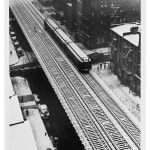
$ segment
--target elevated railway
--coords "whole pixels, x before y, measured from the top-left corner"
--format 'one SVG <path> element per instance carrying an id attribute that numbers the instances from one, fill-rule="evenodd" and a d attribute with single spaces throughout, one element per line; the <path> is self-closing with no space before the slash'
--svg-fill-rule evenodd
<path id="1" fill-rule="evenodd" d="M 121 150 L 127 149 L 132 150 L 136 150 L 140 149 L 140 130 L 136 126 L 115 103 L 109 96 L 96 82 L 89 74 L 81 76 L 77 71 L 75 67 L 73 66 L 62 52 L 60 47 L 58 47 L 50 36 L 44 31 L 43 26 L 43 18 L 33 7 L 28 1 L 10 0 L 10 6 L 15 16 L 31 46 L 39 61 L 46 75 L 54 89 L 74 127 L 86 149 L 98 150 L 102 149 L 107 150 Z M 88 82 L 84 81 L 85 78 Z"/>

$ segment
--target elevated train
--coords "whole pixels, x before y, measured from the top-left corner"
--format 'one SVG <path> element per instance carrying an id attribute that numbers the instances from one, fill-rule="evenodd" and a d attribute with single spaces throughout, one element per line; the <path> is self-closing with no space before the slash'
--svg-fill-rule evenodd
<path id="1" fill-rule="evenodd" d="M 83 53 L 81 49 L 65 34 L 63 30 L 61 30 L 57 24 L 51 19 L 49 18 L 45 18 L 44 23 L 45 30 L 47 30 L 50 35 L 58 42 L 63 49 L 66 54 L 72 61 L 76 66 L 77 67 L 79 71 L 84 73 L 89 71 L 91 68 L 91 59 Z"/>

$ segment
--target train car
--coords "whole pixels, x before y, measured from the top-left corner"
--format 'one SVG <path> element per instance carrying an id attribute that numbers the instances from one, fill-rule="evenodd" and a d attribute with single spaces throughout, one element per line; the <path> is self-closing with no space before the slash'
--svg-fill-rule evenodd
<path id="1" fill-rule="evenodd" d="M 88 56 L 84 54 L 80 48 L 74 43 L 68 43 L 67 46 L 69 50 L 68 52 L 70 56 L 71 60 L 72 60 L 79 70 L 81 72 L 88 72 L 91 68 L 91 60 Z"/>
<path id="2" fill-rule="evenodd" d="M 91 61 L 82 51 L 67 35 L 60 29 L 56 29 L 58 30 L 55 30 L 55 33 L 56 37 L 55 37 L 60 45 L 61 45 L 63 49 L 69 58 L 72 60 L 79 70 L 79 71 L 84 72 L 88 72 L 91 68 Z"/>
<path id="3" fill-rule="evenodd" d="M 57 41 L 63 49 L 64 51 L 67 55 L 73 62 L 75 64 L 79 71 L 84 72 L 88 72 L 91 68 L 91 61 L 89 57 L 85 55 L 79 47 L 64 33 L 51 19 L 45 19 L 44 24 L 46 30 L 53 36 L 56 41 L 57 39 Z"/>
<path id="4" fill-rule="evenodd" d="M 45 30 L 47 30 L 51 36 L 54 36 L 55 33 L 53 32 L 58 29 L 59 29 L 59 26 L 51 19 L 47 18 L 44 20 L 44 24 Z"/>
<path id="5" fill-rule="evenodd" d="M 63 32 L 60 28 L 56 30 L 55 29 L 56 38 L 57 36 L 58 40 L 61 40 L 59 41 L 66 45 L 67 44 L 73 42 L 64 32 L 64 30 Z"/>

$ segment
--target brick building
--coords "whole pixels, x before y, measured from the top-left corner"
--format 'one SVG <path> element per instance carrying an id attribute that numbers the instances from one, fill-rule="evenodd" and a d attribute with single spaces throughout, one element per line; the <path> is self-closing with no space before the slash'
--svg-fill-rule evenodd
<path id="1" fill-rule="evenodd" d="M 141 37 L 140 32 L 140 25 L 137 23 L 127 24 L 125 24 L 111 28 L 111 52 L 111 69 L 114 73 L 118 75 L 118 76 L 122 82 L 124 84 L 130 87 L 130 89 L 139 95 L 140 95 L 140 89 L 141 75 L 140 70 L 141 64 L 141 60 L 140 56 L 141 56 L 140 37 Z"/>
<path id="2" fill-rule="evenodd" d="M 108 46 L 110 42 L 110 27 L 114 24 L 119 24 L 125 22 L 131 22 L 140 21 L 140 1 L 138 0 L 126 0 L 128 1 L 120 0 L 72 0 L 72 6 L 73 12 L 72 10 L 73 16 L 73 28 L 76 35 L 78 41 L 83 43 L 87 48 L 91 49 L 104 46 Z"/>
<path id="3" fill-rule="evenodd" d="M 140 21 L 140 0 L 109 0 L 53 0 L 56 7 L 55 8 L 59 11 L 63 11 L 64 13 L 64 20 L 65 18 L 67 22 L 69 21 L 68 30 L 70 30 L 73 35 L 74 35 L 75 39 L 78 42 L 82 42 L 87 48 L 92 49 L 100 47 L 108 46 L 110 43 L 110 27 L 115 24 L 134 22 Z M 69 16 L 73 16 L 71 20 L 67 19 L 71 17 Z M 69 5 L 67 4 L 70 3 Z"/>
<path id="4" fill-rule="evenodd" d="M 110 1 L 108 4 L 107 0 L 103 1 L 105 0 L 97 1 L 99 0 L 73 0 L 74 5 L 75 9 L 75 14 L 76 19 L 74 21 L 75 31 L 77 35 L 77 37 L 76 35 L 78 41 L 83 43 L 87 48 L 91 49 L 99 47 L 107 43 L 109 40 L 108 31 L 109 33 L 110 23 Z"/>

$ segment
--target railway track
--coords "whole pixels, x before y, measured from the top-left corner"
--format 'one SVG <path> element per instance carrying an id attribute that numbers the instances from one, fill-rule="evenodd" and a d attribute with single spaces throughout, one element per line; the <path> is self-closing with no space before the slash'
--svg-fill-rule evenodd
<path id="1" fill-rule="evenodd" d="M 140 130 L 136 126 L 126 115 L 119 107 L 115 102 L 103 89 L 95 80 L 90 74 L 85 74 L 87 75 L 83 75 L 83 78 L 87 81 L 89 85 L 93 90 L 105 106 L 110 111 L 117 121 L 125 131 L 136 144 L 136 145 L 140 146 Z M 42 24 L 44 18 L 40 15 L 35 15 L 41 24 Z M 33 8 L 32 11 L 34 13 L 36 13 L 35 9 L 32 5 L 31 7 Z M 31 10 L 29 7 L 29 5 L 26 5 L 27 8 Z"/>
<path id="2" fill-rule="evenodd" d="M 82 136 L 80 136 L 81 140 L 87 149 L 87 144 L 90 149 L 119 149 L 117 150 L 124 149 L 139 149 L 139 146 L 134 146 L 137 148 L 131 148 L 131 147 L 120 133 L 116 128 L 108 117 L 105 113 L 96 102 L 93 97 L 83 84 L 80 79 L 76 72 L 66 61 L 62 55 L 56 48 L 58 46 L 54 46 L 54 43 L 49 40 L 46 36 L 44 32 L 34 20 L 34 19 L 24 6 L 18 4 L 16 8 L 12 3 L 11 6 L 20 20 L 23 15 L 25 19 L 22 19 L 22 24 L 24 27 L 24 32 L 28 33 L 29 38 L 32 42 L 31 45 L 38 50 L 38 54 L 35 49 L 35 52 L 40 61 L 49 80 L 51 80 L 48 74 L 50 74 L 58 85 L 58 87 L 61 87 L 60 91 L 62 91 L 63 98 L 68 100 L 64 102 L 68 105 L 64 105 L 65 110 L 68 111 L 67 107 L 70 107 L 70 109 L 74 115 L 75 119 L 70 119 L 75 122 L 77 121 L 80 127 L 76 128 L 75 126 L 76 131 L 80 130 L 81 133 L 84 132 Z M 40 32 L 36 33 L 32 27 L 36 27 Z M 82 139 L 84 135 L 87 139 Z M 86 143 L 91 143 L 89 145 Z M 28 14 L 28 17 L 25 16 Z M 84 144 L 84 140 L 86 141 Z M 55 92 L 58 93 L 58 91 Z"/>
<path id="3" fill-rule="evenodd" d="M 90 149 L 99 149 L 100 147 L 104 149 L 107 149 L 105 148 L 101 145 L 98 144 L 101 143 L 102 139 L 100 140 L 95 134 L 95 133 L 97 132 L 93 131 L 93 129 L 90 124 L 86 123 L 88 124 L 85 125 L 89 125 L 88 130 L 84 130 L 87 128 L 83 126 L 84 125 L 80 123 L 80 122 L 84 122 L 85 119 L 87 123 L 88 121 L 91 118 L 87 119 L 89 118 L 84 118 L 86 113 L 82 112 L 81 107 L 80 107 L 77 105 L 75 100 L 74 97 L 71 97 L 74 92 L 70 92 L 69 88 L 66 85 L 65 87 L 66 83 L 65 84 L 63 79 L 62 81 L 62 78 L 59 73 L 56 69 L 57 68 L 54 64 L 54 63 L 51 62 L 50 63 L 49 58 L 48 56 L 47 60 L 45 56 L 44 59 L 44 60 L 49 61 L 47 66 L 48 70 L 50 68 L 53 73 L 53 76 L 55 76 L 57 80 L 61 83 L 61 87 L 63 84 L 63 89 L 65 90 L 64 92 L 66 97 L 71 100 L 70 101 L 70 102 L 68 106 L 74 107 L 74 108 L 70 109 L 74 111 L 74 110 L 78 111 L 80 115 L 76 115 L 76 114 L 74 115 L 79 117 L 75 119 L 78 120 L 82 117 L 82 119 L 80 119 L 79 125 L 80 124 L 82 129 L 80 132 L 82 131 L 86 132 L 83 134 L 89 136 L 87 133 L 89 132 L 94 136 L 95 135 L 95 138 L 94 140 L 94 137 L 93 138 L 91 141 L 88 142 L 90 142 L 90 146 L 88 146 L 89 147 L 93 147 Z M 30 32 L 30 27 L 29 29 L 26 25 L 27 21 L 23 22 L 24 27 L 26 27 L 27 27 L 27 28 L 26 28 L 27 32 L 31 33 L 31 37 L 33 37 L 33 35 L 32 31 Z M 41 44 L 39 44 L 41 43 L 33 40 L 32 41 L 35 45 L 37 49 L 39 49 Z M 95 141 L 96 138 L 96 140 L 95 145 L 91 144 L 94 142 L 92 141 L 93 140 Z M 92 137 L 87 137 L 87 139 L 89 139 Z M 19 7 L 17 6 L 18 8 L 16 9 L 19 9 Z M 22 16 L 23 15 L 19 16 L 22 17 Z M 42 47 L 41 47 L 42 49 L 44 48 Z M 85 143 L 87 144 L 89 143 Z M 86 148 L 87 146 L 86 144 Z M 20 11 L 19 12 L 20 14 Z M 78 129 L 79 131 L 79 128 Z"/>
<path id="4" fill-rule="evenodd" d="M 108 93 L 104 91 L 104 90 L 90 74 L 86 74 L 84 75 L 83 76 L 83 77 L 99 98 L 103 104 L 104 104 L 114 117 L 121 126 L 134 142 L 139 146 L 140 146 L 140 130 L 127 116 L 117 104 L 109 95 Z"/>

